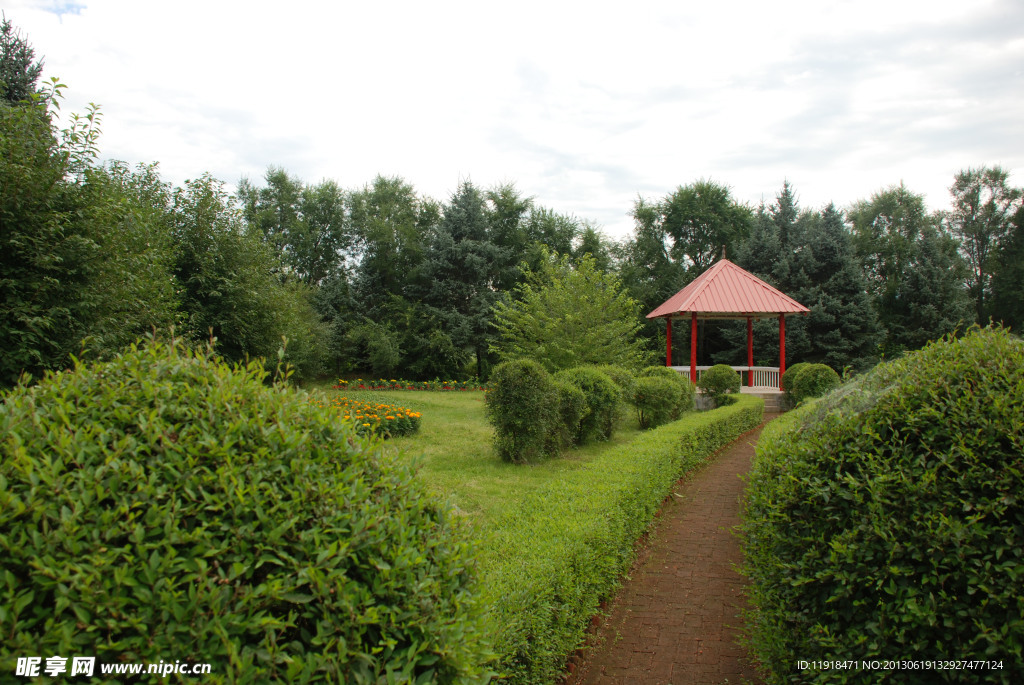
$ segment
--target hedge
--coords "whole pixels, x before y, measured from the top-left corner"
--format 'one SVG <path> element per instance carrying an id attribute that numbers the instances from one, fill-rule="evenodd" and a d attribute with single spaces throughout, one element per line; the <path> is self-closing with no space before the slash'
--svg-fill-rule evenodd
<path id="1" fill-rule="evenodd" d="M 100 664 L 165 660 L 212 664 L 217 683 L 383 682 L 481 682 L 487 679 L 470 547 L 446 506 L 438 504 L 410 469 L 389 456 L 379 441 L 358 436 L 351 423 L 313 404 L 305 393 L 264 382 L 267 375 L 258 361 L 229 368 L 209 352 L 154 342 L 126 351 L 113 360 L 47 376 L 35 386 L 16 386 L 0 403 L 0 673 L 13 675 L 18 656 L 94 656 Z"/>
<path id="2" fill-rule="evenodd" d="M 1020 682 L 1024 675 L 1024 374 L 1024 342 L 1001 329 L 979 329 L 959 340 L 947 339 L 878 367 L 863 377 L 773 423 L 762 433 L 749 485 L 743 527 L 746 573 L 751 580 L 750 646 L 769 682 L 875 682 L 878 671 L 797 670 L 798 660 L 881 660 L 903 658 L 925 661 L 992 660 L 1003 668 L 974 670 L 969 675 L 972 682 Z M 917 682 L 963 679 L 965 671 L 925 670 L 903 675 Z"/>
<path id="3" fill-rule="evenodd" d="M 681 476 L 704 463 L 717 450 L 762 421 L 763 400 L 743 395 L 736 404 L 709 412 L 695 414 L 653 430 L 587 464 L 570 476 L 536 490 L 489 528 L 484 539 L 480 568 L 485 605 L 490 606 L 489 620 L 501 671 L 509 683 L 552 683 L 561 677 L 568 656 L 583 644 L 588 623 L 603 600 L 613 595 L 634 557 L 634 543 L 647 530 L 659 506 Z"/>

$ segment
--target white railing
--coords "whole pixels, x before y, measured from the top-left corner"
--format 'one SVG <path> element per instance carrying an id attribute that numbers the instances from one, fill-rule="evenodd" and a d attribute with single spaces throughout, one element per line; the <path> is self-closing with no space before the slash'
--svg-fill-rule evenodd
<path id="1" fill-rule="evenodd" d="M 764 388 L 779 389 L 779 367 L 765 367 L 731 366 L 732 369 L 741 373 L 742 387 L 747 387 L 748 381 L 748 376 L 747 372 L 752 370 L 754 375 L 754 384 L 750 387 L 759 388 Z M 690 373 L 690 366 L 673 366 L 670 367 L 689 379 Z M 698 381 L 704 372 L 711 368 L 710 366 L 697 366 L 696 368 Z"/>

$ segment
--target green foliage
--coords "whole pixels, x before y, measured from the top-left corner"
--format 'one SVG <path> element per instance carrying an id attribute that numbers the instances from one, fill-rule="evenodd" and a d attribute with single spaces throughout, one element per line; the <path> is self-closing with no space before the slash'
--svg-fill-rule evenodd
<path id="1" fill-rule="evenodd" d="M 561 371 L 555 375 L 555 379 L 578 387 L 583 393 L 586 399 L 586 411 L 581 420 L 576 438 L 577 445 L 593 439 L 606 440 L 611 437 L 622 393 L 619 388 L 609 376 L 591 367 L 578 367 Z"/>
<path id="2" fill-rule="evenodd" d="M 587 396 L 581 388 L 574 384 L 556 377 L 554 382 L 558 396 L 558 419 L 549 435 L 549 453 L 553 455 L 565 451 L 577 443 L 580 434 L 583 421 L 591 414 Z"/>
<path id="3" fill-rule="evenodd" d="M 229 368 L 210 354 L 154 342 L 107 361 L 52 375 L 33 387 L 20 386 L 5 396 L 0 411 L 0 579 L 0 617 L 5 633 L 0 655 L 4 670 L 12 673 L 14 657 L 29 654 L 90 654 L 102 661 L 158 661 L 173 653 L 184 660 L 218 663 L 225 682 L 481 682 L 483 654 L 473 605 L 472 556 L 446 511 L 426 493 L 411 470 L 392 461 L 379 444 L 356 437 L 351 424 L 312 404 L 306 395 L 280 385 L 267 386 L 260 362 Z"/>
<path id="4" fill-rule="evenodd" d="M 324 181 L 315 186 L 308 186 L 282 169 L 269 167 L 265 176 L 266 187 L 258 188 L 243 178 L 239 185 L 237 195 L 242 204 L 244 217 L 249 229 L 271 245 L 282 260 L 304 283 L 318 285 L 344 269 L 343 254 L 351 251 L 352 238 L 345 211 L 344 194 L 334 181 Z"/>
<path id="5" fill-rule="evenodd" d="M 728 401 L 727 395 L 740 392 L 741 380 L 740 375 L 728 365 L 718 364 L 705 371 L 698 380 L 697 386 L 702 390 L 704 394 L 710 397 L 716 406 L 721 406 Z"/>
<path id="6" fill-rule="evenodd" d="M 796 662 L 810 654 L 842 654 L 845 659 L 887 659 L 894 653 L 911 654 L 918 660 L 1001 659 L 1007 669 L 977 674 L 992 682 L 1014 682 L 1024 658 L 1024 596 L 1020 591 L 1024 562 L 1024 414 L 1024 342 L 1001 329 L 975 329 L 959 340 L 948 338 L 879 367 L 834 394 L 787 414 L 777 428 L 763 433 L 751 478 L 744 518 L 745 570 L 752 583 L 751 647 L 772 682 L 789 682 Z M 802 672 L 805 682 L 862 682 L 864 673 Z"/>
<path id="7" fill-rule="evenodd" d="M 781 385 L 783 390 L 788 393 L 792 393 L 795 386 L 794 381 L 795 377 L 805 368 L 811 363 L 806 362 L 800 362 L 787 367 L 781 378 Z"/>
<path id="8" fill-rule="evenodd" d="M 550 438 L 559 428 L 559 394 L 553 378 L 536 361 L 520 359 L 505 362 L 494 368 L 491 377 L 491 387 L 486 396 L 488 418 L 495 428 L 494 442 L 495 449 L 502 460 L 515 463 L 527 463 L 539 461 L 551 456 L 550 448 L 558 442 Z"/>
<path id="9" fill-rule="evenodd" d="M 787 369 L 785 384 L 786 394 L 792 404 L 796 405 L 808 398 L 815 398 L 824 396 L 841 385 L 841 380 L 837 372 L 827 365 L 819 364 L 798 364 L 799 368 L 792 375 Z"/>
<path id="10" fill-rule="evenodd" d="M 1014 215 L 1021 209 L 1022 190 L 1009 185 L 1009 172 L 998 165 L 993 167 L 970 168 L 958 172 L 950 189 L 954 209 L 946 216 L 950 230 L 961 242 L 961 249 L 968 264 L 968 287 L 976 307 L 976 321 L 986 322 L 990 314 L 993 272 L 998 268 L 999 249 L 1012 229 Z"/>
<path id="11" fill-rule="evenodd" d="M 94 107 L 83 117 L 72 115 L 72 125 L 60 132 L 52 123 L 65 85 L 50 80 L 27 102 L 13 106 L 0 106 L 0 299 L 3 303 L 0 315 L 0 387 L 13 385 L 23 371 L 39 376 L 46 370 L 64 368 L 72 352 L 77 352 L 93 321 L 93 297 L 97 274 L 103 272 L 103 256 L 87 222 L 82 220 L 83 207 L 81 186 L 74 182 L 95 157 L 99 118 Z M 135 274 L 118 274 L 129 279 Z"/>
<path id="12" fill-rule="evenodd" d="M 562 678 L 567 658 L 584 644 L 589 624 L 603 600 L 611 597 L 634 558 L 634 543 L 648 528 L 660 505 L 680 477 L 704 463 L 717 450 L 760 423 L 764 404 L 759 398 L 743 397 L 737 404 L 711 412 L 694 414 L 645 434 L 627 445 L 610 450 L 572 473 L 536 488 L 485 530 L 480 563 L 484 600 L 489 609 L 489 624 L 505 682 L 517 685 L 555 682 Z"/>
<path id="13" fill-rule="evenodd" d="M 402 356 L 398 338 L 394 330 L 388 325 L 373 321 L 369 319 L 364 319 L 363 323 L 350 329 L 347 334 L 347 343 L 351 347 L 350 358 L 358 360 L 360 367 L 371 371 L 375 374 L 386 376 L 392 375 L 399 366 Z"/>
<path id="14" fill-rule="evenodd" d="M 645 376 L 638 379 L 635 385 L 633 399 L 640 427 L 645 429 L 654 428 L 670 421 L 673 417 L 680 403 L 682 389 L 680 385 L 667 378 L 656 376 Z"/>
<path id="15" fill-rule="evenodd" d="M 633 371 L 617 365 L 597 365 L 595 369 L 605 374 L 615 382 L 619 389 L 621 398 L 613 422 L 619 422 L 629 413 L 635 392 L 637 379 Z"/>
<path id="16" fill-rule="evenodd" d="M 537 360 L 551 372 L 583 365 L 612 364 L 632 368 L 640 366 L 647 357 L 644 341 L 636 336 L 641 325 L 638 305 L 624 290 L 616 277 L 598 270 L 593 259 L 585 256 L 575 268 L 567 255 L 559 258 L 545 250 L 539 271 L 526 273 L 526 282 L 517 286 L 512 303 L 501 301 L 495 305 L 493 326 L 499 336 L 490 349 L 503 358 L 527 357 Z"/>
<path id="17" fill-rule="evenodd" d="M 927 214 L 923 196 L 909 191 L 902 183 L 876 193 L 867 201 L 859 201 L 850 209 L 848 216 L 853 228 L 853 240 L 875 311 L 883 328 L 882 353 L 887 357 L 896 356 L 903 351 L 916 349 L 974 320 L 971 301 L 963 285 L 967 277 L 966 263 L 958 252 L 958 245 L 943 225 L 941 213 Z"/>
<path id="18" fill-rule="evenodd" d="M 279 277 L 280 263 L 271 250 L 260 238 L 243 230 L 240 212 L 232 203 L 220 182 L 205 174 L 173 192 L 172 228 L 176 246 L 174 272 L 181 289 L 181 304 L 187 315 L 186 327 L 194 338 L 203 339 L 212 334 L 218 341 L 217 352 L 232 362 L 251 357 L 275 358 L 284 337 L 288 338 L 286 361 L 293 362 L 299 378 L 307 378 L 321 373 L 328 331 L 312 308 L 310 292 L 303 284 Z"/>
<path id="19" fill-rule="evenodd" d="M 31 99 L 32 95 L 36 93 L 36 83 L 42 71 L 42 60 L 36 61 L 34 49 L 6 17 L 3 17 L 0 27 L 0 106 L 21 104 Z"/>
<path id="20" fill-rule="evenodd" d="M 678 404 L 673 408 L 671 416 L 673 420 L 678 418 L 687 411 L 692 411 L 696 405 L 696 386 L 675 370 L 664 366 L 648 366 L 641 371 L 640 376 L 665 378 L 678 386 L 680 391 Z"/>

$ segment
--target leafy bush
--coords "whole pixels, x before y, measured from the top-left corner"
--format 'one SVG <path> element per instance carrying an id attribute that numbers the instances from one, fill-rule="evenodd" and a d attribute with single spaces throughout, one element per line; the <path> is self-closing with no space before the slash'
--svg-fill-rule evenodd
<path id="1" fill-rule="evenodd" d="M 557 454 L 571 447 L 579 435 L 581 423 L 590 411 L 585 394 L 580 388 L 566 381 L 555 379 L 554 381 L 558 395 L 558 420 L 552 430 L 549 437 L 550 446 L 549 450 L 551 454 Z"/>
<path id="2" fill-rule="evenodd" d="M 607 364 L 595 366 L 595 369 L 609 376 L 620 390 L 620 400 L 613 421 L 617 422 L 627 414 L 635 394 L 637 378 L 633 372 L 621 366 Z M 609 436 L 613 427 L 609 425 Z"/>
<path id="3" fill-rule="evenodd" d="M 790 400 L 795 405 L 808 398 L 821 397 L 835 389 L 841 384 L 841 380 L 837 372 L 826 364 L 800 364 L 800 369 L 790 377 L 786 393 Z"/>
<path id="4" fill-rule="evenodd" d="M 670 421 L 678 405 L 681 392 L 680 386 L 666 378 L 658 376 L 647 376 L 638 379 L 633 398 L 639 424 L 642 429 L 654 428 Z"/>
<path id="5" fill-rule="evenodd" d="M 551 455 L 550 450 L 552 443 L 551 434 L 558 430 L 559 414 L 559 394 L 551 375 L 534 360 L 518 359 L 502 363 L 493 369 L 491 376 L 491 388 L 486 397 L 487 416 L 495 428 L 495 448 L 502 460 L 517 463 L 527 463 L 541 460 Z"/>
<path id="6" fill-rule="evenodd" d="M 557 372 L 555 379 L 574 385 L 582 390 L 586 400 L 587 411 L 580 422 L 576 442 L 581 444 L 592 438 L 604 440 L 610 438 L 613 430 L 615 417 L 621 397 L 621 390 L 608 376 L 592 367 L 578 367 Z"/>
<path id="7" fill-rule="evenodd" d="M 843 659 L 886 659 L 895 654 L 913 654 L 917 660 L 1001 659 L 1006 669 L 973 674 L 997 683 L 1018 680 L 1024 657 L 1024 595 L 1020 592 L 1024 555 L 1024 342 L 1001 329 L 975 329 L 959 340 L 947 339 L 877 368 L 835 393 L 786 415 L 777 429 L 763 433 L 750 483 L 744 525 L 746 569 L 752 584 L 751 646 L 773 682 L 838 682 L 866 680 L 864 673 L 794 672 L 794 663 L 810 654 L 843 655 Z"/>
<path id="8" fill-rule="evenodd" d="M 783 390 L 788 393 L 793 389 L 795 376 L 810 364 L 803 362 L 799 362 L 787 368 L 781 379 L 781 385 Z"/>
<path id="9" fill-rule="evenodd" d="M 650 366 L 643 369 L 640 374 L 641 377 L 663 377 L 676 384 L 680 389 L 680 397 L 679 404 L 673 409 L 672 419 L 679 418 L 682 414 L 695 408 L 695 385 L 680 373 L 668 367 L 662 366 Z"/>
<path id="10" fill-rule="evenodd" d="M 728 365 L 718 364 L 705 371 L 699 379 L 697 385 L 705 394 L 709 396 L 717 407 L 728 401 L 726 398 L 729 393 L 739 393 L 741 381 L 740 375 Z"/>
<path id="11" fill-rule="evenodd" d="M 220 664 L 225 682 L 291 683 L 316 681 L 376 683 L 392 676 L 405 682 L 483 681 L 469 551 L 445 510 L 430 498 L 409 469 L 386 456 L 379 443 L 355 436 L 350 422 L 336 421 L 300 392 L 264 382 L 266 374 L 258 362 L 229 368 L 210 354 L 154 342 L 144 348 L 134 347 L 110 361 L 47 376 L 35 387 L 18 386 L 3 398 L 0 416 L 0 622 L 4 627 L 0 668 L 13 673 L 15 656 L 88 654 L 103 662 L 155 662 L 173 655 L 185 661 Z"/>
<path id="12" fill-rule="evenodd" d="M 746 395 L 736 404 L 716 411 L 690 414 L 681 420 L 645 433 L 627 445 L 612 449 L 573 472 L 572 477 L 558 478 L 536 489 L 487 529 L 480 561 L 481 581 L 500 670 L 506 682 L 516 685 L 557 682 L 562 677 L 567 657 L 583 645 L 591 619 L 599 610 L 600 602 L 612 595 L 633 560 L 635 541 L 647 530 L 659 506 L 681 476 L 703 464 L 717 450 L 760 423 L 764 401 Z"/>

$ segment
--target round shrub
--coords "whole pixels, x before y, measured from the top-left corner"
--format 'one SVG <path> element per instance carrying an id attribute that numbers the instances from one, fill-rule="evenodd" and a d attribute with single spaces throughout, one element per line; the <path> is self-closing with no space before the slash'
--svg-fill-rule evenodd
<path id="1" fill-rule="evenodd" d="M 629 410 L 629 406 L 635 393 L 636 377 L 633 372 L 621 366 L 613 365 L 597 365 L 595 369 L 607 375 L 619 387 L 621 400 L 617 406 L 613 421 L 618 422 Z M 612 432 L 614 426 L 607 426 L 608 434 Z"/>
<path id="2" fill-rule="evenodd" d="M 680 398 L 679 403 L 673 411 L 672 418 L 676 419 L 682 414 L 695 408 L 695 390 L 696 386 L 680 373 L 666 366 L 648 366 L 640 372 L 640 377 L 660 377 L 665 378 L 678 385 L 680 389 Z"/>
<path id="3" fill-rule="evenodd" d="M 803 362 L 799 362 L 787 368 L 785 372 L 782 374 L 781 383 L 782 389 L 787 393 L 791 393 L 794 383 L 795 377 L 805 368 L 810 364 Z"/>
<path id="4" fill-rule="evenodd" d="M 586 397 L 587 412 L 582 419 L 576 441 L 581 444 L 593 438 L 604 440 L 610 438 L 614 425 L 614 419 L 621 397 L 621 390 L 608 376 L 592 367 L 578 367 L 557 372 L 555 379 L 577 386 Z"/>
<path id="5" fill-rule="evenodd" d="M 752 581 L 752 605 L 758 608 L 748 623 L 756 656 L 769 672 L 769 682 L 790 682 L 795 661 L 814 653 L 843 654 L 846 659 L 883 659 L 892 654 L 914 654 L 917 660 L 984 659 L 1002 661 L 1005 669 L 978 674 L 992 682 L 1013 682 L 1024 659 L 1024 595 L 1021 591 L 1024 545 L 1024 342 L 999 328 L 971 330 L 963 339 L 945 339 L 879 367 L 822 400 L 791 415 L 794 425 L 760 444 L 750 482 L 744 527 L 746 571 Z M 833 682 L 831 672 L 803 672 L 806 682 Z"/>
<path id="6" fill-rule="evenodd" d="M 581 422 L 589 412 L 586 396 L 581 389 L 570 383 L 555 379 L 554 383 L 558 396 L 558 420 L 551 430 L 549 442 L 549 452 L 554 455 L 571 447 L 579 435 Z"/>
<path id="7" fill-rule="evenodd" d="M 410 470 L 385 455 L 379 442 L 357 437 L 351 424 L 310 402 L 305 393 L 264 382 L 266 374 L 258 362 L 230 368 L 209 354 L 155 341 L 142 348 L 135 346 L 113 360 L 47 376 L 35 387 L 18 386 L 4 397 L 0 412 L 0 614 L 4 628 L 0 665 L 13 668 L 16 655 L 93 655 L 101 663 L 169 660 L 212 663 L 225 682 L 381 682 L 391 670 L 406 679 L 448 682 L 480 675 L 478 628 L 472 603 L 471 559 L 446 510 L 429 497 Z"/>
<path id="8" fill-rule="evenodd" d="M 486 396 L 487 415 L 495 430 L 494 447 L 502 460 L 515 463 L 527 463 L 540 461 L 551 455 L 551 434 L 558 429 L 559 417 L 559 398 L 557 389 L 551 376 L 539 363 L 528 359 L 517 359 L 502 363 L 492 370 L 490 381 L 491 387 Z"/>
<path id="9" fill-rule="evenodd" d="M 639 426 L 644 429 L 653 428 L 671 421 L 674 413 L 679 404 L 681 392 L 680 385 L 664 377 L 658 376 L 646 376 L 638 379 L 635 388 L 633 402 L 636 409 Z"/>
<path id="10" fill-rule="evenodd" d="M 702 374 L 697 384 L 700 389 L 714 401 L 715 406 L 721 406 L 727 401 L 726 396 L 731 393 L 736 393 L 740 391 L 741 378 L 739 374 L 729 366 L 724 364 L 714 365 Z"/>
<path id="11" fill-rule="evenodd" d="M 804 364 L 790 379 L 792 389 L 786 392 L 794 404 L 798 404 L 805 399 L 821 397 L 835 389 L 841 384 L 841 380 L 837 372 L 827 365 L 821 364 Z"/>

